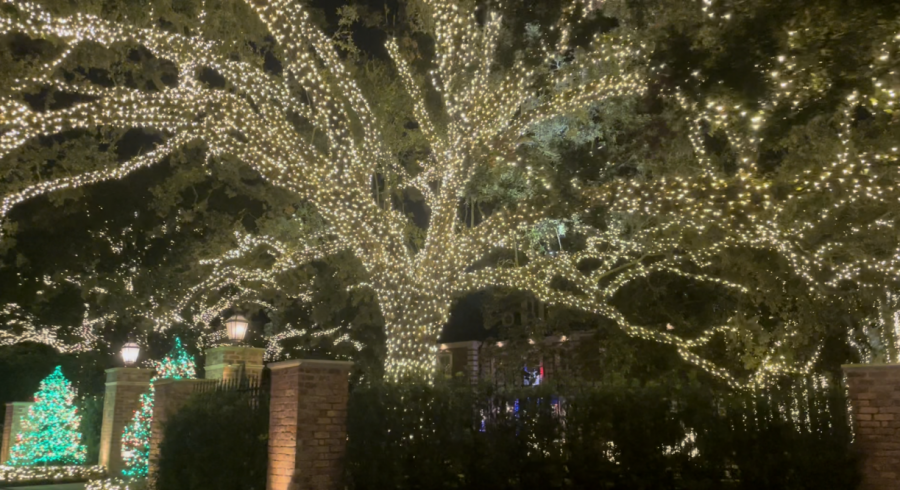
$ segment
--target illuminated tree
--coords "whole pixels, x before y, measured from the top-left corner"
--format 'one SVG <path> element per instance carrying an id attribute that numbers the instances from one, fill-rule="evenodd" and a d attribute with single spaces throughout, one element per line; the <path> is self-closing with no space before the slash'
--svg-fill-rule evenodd
<path id="1" fill-rule="evenodd" d="M 35 401 L 21 421 L 21 431 L 16 436 L 16 444 L 11 448 L 9 464 L 13 466 L 26 466 L 44 464 L 83 464 L 86 456 L 85 447 L 81 442 L 82 436 L 80 430 L 81 416 L 74 405 L 75 391 L 58 366 L 52 374 L 41 382 L 39 391 L 35 395 Z"/>
<path id="2" fill-rule="evenodd" d="M 145 477 L 148 471 L 152 417 L 155 391 L 153 383 L 159 379 L 194 379 L 196 375 L 194 358 L 184 349 L 180 340 L 176 337 L 175 344 L 170 352 L 160 361 L 155 363 L 156 375 L 152 378 L 149 391 L 141 395 L 141 406 L 135 413 L 131 423 L 125 427 L 122 437 L 122 457 L 125 464 L 124 475 L 131 477 Z"/>
<path id="3" fill-rule="evenodd" d="M 406 38 L 390 38 L 386 45 L 423 150 L 399 156 L 392 144 L 400 126 L 360 82 L 366 76 L 349 68 L 334 46 L 347 47 L 346 37 L 327 38 L 302 5 L 291 1 L 200 3 L 195 13 L 180 10 L 174 15 L 199 20 L 182 28 L 160 27 L 154 17 L 132 12 L 114 22 L 87 14 L 53 13 L 29 2 L 6 0 L 0 31 L 56 40 L 66 47 L 13 81 L 1 105 L 4 132 L 0 139 L 0 159 L 18 163 L 20 151 L 37 138 L 92 128 L 153 129 L 162 136 L 156 148 L 119 163 L 91 160 L 38 183 L 23 183 L 3 198 L 0 216 L 31 197 L 123 177 L 199 144 L 210 163 L 232 168 L 242 161 L 270 183 L 313 205 L 324 221 L 311 241 L 283 242 L 272 236 L 239 240 L 243 252 L 264 243 L 282 256 L 276 268 L 348 251 L 360 261 L 368 277 L 360 286 L 374 289 L 387 328 L 387 375 L 392 380 L 428 378 L 435 367 L 436 338 L 447 318 L 453 296 L 495 285 L 530 291 L 541 301 L 605 317 L 632 336 L 672 345 L 684 359 L 732 383 L 732 375 L 700 354 L 713 342 L 740 349 L 763 335 L 741 316 L 689 336 L 629 321 L 612 301 L 625 288 L 657 273 L 712 284 L 748 297 L 770 285 L 740 272 L 757 251 L 790 275 L 776 274 L 766 279 L 783 286 L 787 277 L 812 297 L 829 301 L 848 283 L 875 296 L 897 277 L 897 239 L 873 230 L 894 227 L 889 207 L 896 194 L 892 168 L 883 164 L 897 160 L 888 131 L 873 139 L 854 125 L 855 111 L 862 106 L 882 123 L 894 102 L 893 56 L 898 39 L 886 38 L 868 74 L 878 83 L 845 96 L 831 122 L 820 119 L 817 131 L 833 135 L 800 164 L 790 161 L 773 171 L 765 165 L 764 132 L 778 127 L 773 122 L 824 97 L 828 81 L 797 59 L 805 52 L 804 35 L 785 34 L 781 54 L 767 61 L 765 95 L 755 102 L 732 100 L 727 93 L 692 94 L 688 87 L 660 95 L 674 126 L 687 132 L 686 145 L 661 148 L 636 178 L 622 178 L 612 165 L 595 178 L 563 177 L 551 141 L 579 139 L 579 126 L 607 116 L 613 107 L 627 113 L 670 68 L 650 61 L 656 39 L 636 31 L 637 21 L 579 41 L 580 30 L 602 4 L 577 1 L 561 9 L 551 29 L 531 24 L 510 30 L 503 5 L 481 11 L 468 2 L 423 1 L 411 4 L 419 28 L 434 40 L 434 53 L 425 69 Z M 100 45 L 111 51 L 138 44 L 167 68 L 136 87 L 56 74 L 82 47 Z M 241 57 L 253 48 L 226 39 L 230 27 L 218 10 L 251 9 L 258 21 L 239 15 L 242 33 L 269 32 L 278 43 L 271 52 L 281 63 L 277 69 Z M 393 203 L 397 193 L 420 196 L 428 212 L 427 229 L 411 234 L 411 219 Z M 21 96 L 39 87 L 72 97 L 66 107 L 35 111 Z M 706 1 L 692 14 L 727 32 L 732 13 Z M 763 383 L 767 372 L 808 368 L 809 362 L 787 367 L 774 352 L 760 363 L 755 382 Z M 795 333 L 787 320 L 768 344 L 786 344 Z M 857 212 L 860 218 L 844 226 L 840 212 Z M 521 34 L 511 51 L 505 40 Z"/>

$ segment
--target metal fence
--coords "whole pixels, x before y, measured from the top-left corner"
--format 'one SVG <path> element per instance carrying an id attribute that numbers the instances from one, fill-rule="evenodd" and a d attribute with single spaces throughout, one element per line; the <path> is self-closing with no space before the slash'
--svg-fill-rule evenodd
<path id="1" fill-rule="evenodd" d="M 237 399 L 246 401 L 254 410 L 267 409 L 271 390 L 269 370 L 264 370 L 260 376 L 247 376 L 243 374 L 229 379 L 222 379 L 206 380 L 195 385 L 194 392 L 195 396 L 207 398 L 214 398 L 219 394 L 238 394 Z"/>

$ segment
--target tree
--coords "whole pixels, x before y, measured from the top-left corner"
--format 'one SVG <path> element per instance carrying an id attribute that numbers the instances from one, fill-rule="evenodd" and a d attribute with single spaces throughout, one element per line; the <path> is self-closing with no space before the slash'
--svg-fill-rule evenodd
<path id="1" fill-rule="evenodd" d="M 151 428 L 155 391 L 153 383 L 159 379 L 194 379 L 196 376 L 194 359 L 185 350 L 180 340 L 176 338 L 172 350 L 160 361 L 155 363 L 156 375 L 151 379 L 150 390 L 140 396 L 141 403 L 140 408 L 136 411 L 130 424 L 126 426 L 122 436 L 122 457 L 125 464 L 123 475 L 130 477 L 147 477 L 149 460 Z"/>
<path id="2" fill-rule="evenodd" d="M 81 443 L 82 434 L 79 430 L 81 419 L 74 404 L 75 391 L 62 373 L 60 367 L 56 367 L 53 373 L 41 382 L 39 390 L 35 395 L 35 400 L 22 421 L 22 431 L 16 435 L 16 444 L 11 448 L 9 464 L 13 466 L 28 466 L 42 464 L 81 464 L 85 462 L 86 448 Z"/>
<path id="3" fill-rule="evenodd" d="M 238 248 L 247 252 L 265 241 L 292 265 L 347 252 L 359 260 L 383 314 L 387 337 L 386 374 L 392 380 L 428 378 L 435 367 L 436 339 L 456 295 L 494 285 L 530 291 L 541 301 L 602 316 L 630 335 L 670 345 L 686 360 L 736 386 L 735 372 L 762 384 L 769 373 L 807 369 L 821 347 L 813 335 L 798 335 L 796 311 L 811 325 L 819 304 L 848 312 L 853 301 L 869 302 L 897 279 L 897 237 L 877 231 L 893 226 L 893 142 L 894 31 L 878 28 L 879 41 L 862 47 L 859 79 L 878 82 L 848 86 L 836 74 L 820 72 L 816 34 L 775 33 L 751 58 L 766 70 L 743 99 L 728 91 L 715 71 L 725 60 L 710 42 L 747 25 L 773 3 L 676 6 L 647 1 L 631 12 L 627 3 L 576 2 L 526 23 L 508 13 L 512 8 L 433 0 L 409 4 L 414 34 L 391 37 L 386 44 L 395 81 L 406 90 L 385 108 L 370 94 L 396 86 L 360 82 L 381 68 L 363 70 L 341 58 L 334 45 L 347 46 L 346 36 L 327 37 L 303 6 L 292 2 L 186 3 L 166 12 L 166 25 L 120 6 L 126 22 L 46 10 L 29 2 L 9 2 L 2 30 L 58 42 L 44 63 L 25 63 L 2 104 L 6 131 L 0 141 L 0 157 L 24 169 L 35 164 L 22 153 L 37 138 L 95 128 L 156 130 L 160 144 L 119 164 L 99 160 L 66 161 L 67 170 L 33 182 L 25 178 L 3 199 L 0 216 L 31 197 L 121 177 L 174 156 L 181 148 L 201 148 L 209 162 L 242 169 L 241 162 L 318 213 L 322 230 L 283 242 L 273 237 L 242 241 Z M 629 287 L 661 279 L 711 285 L 735 303 L 734 314 L 718 324 L 675 329 L 629 320 L 618 301 Z M 120 84 L 97 80 L 70 66 L 82 47 L 114 57 L 139 44 L 136 57 L 157 70 L 131 69 Z M 654 35 L 658 30 L 708 54 L 705 64 L 683 74 L 688 57 Z M 69 98 L 48 100 L 41 113 L 27 104 L 25 95 L 41 90 Z M 402 209 L 410 199 L 424 202 L 426 226 L 422 229 Z M 660 30 L 644 21 L 658 6 L 675 20 Z M 794 137 L 790 152 L 770 142 L 770 134 Z M 251 42 L 233 43 L 235 16 Z M 794 362 L 781 362 L 786 347 L 805 348 Z M 736 367 L 723 360 L 723 351 L 748 356 Z M 607 144 L 627 135 L 645 145 Z M 782 121 L 791 117 L 805 122 L 786 129 Z M 662 106 L 657 112 L 640 109 L 641 103 Z"/>

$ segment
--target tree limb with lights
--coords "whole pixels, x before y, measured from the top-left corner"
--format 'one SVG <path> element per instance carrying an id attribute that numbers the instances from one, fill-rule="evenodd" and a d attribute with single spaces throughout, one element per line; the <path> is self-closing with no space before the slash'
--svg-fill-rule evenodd
<path id="1" fill-rule="evenodd" d="M 396 39 L 388 39 L 386 49 L 412 103 L 412 114 L 430 150 L 409 170 L 385 144 L 382 121 L 329 38 L 300 3 L 283 0 L 245 2 L 277 42 L 283 65 L 281 76 L 229 55 L 229 45 L 203 37 L 110 21 L 88 14 L 58 16 L 28 1 L 4 0 L 0 32 L 62 40 L 68 47 L 29 78 L 19 79 L 0 103 L 0 159 L 8 158 L 33 139 L 84 128 L 151 128 L 167 135 L 164 143 L 117 166 L 93 169 L 24 186 L 2 197 L 0 217 L 6 216 L 15 205 L 36 196 L 118 178 L 160 162 L 185 145 L 204 145 L 210 161 L 240 160 L 273 184 L 312 204 L 327 224 L 318 239 L 328 246 L 290 253 L 269 237 L 239 238 L 242 250 L 264 245 L 280 252 L 275 269 L 347 250 L 361 261 L 381 308 L 387 331 L 386 374 L 391 381 L 428 378 L 434 372 L 438 337 L 455 295 L 495 285 L 531 291 L 542 301 L 607 317 L 633 336 L 673 345 L 684 359 L 736 385 L 735 377 L 696 352 L 713 338 L 734 331 L 734 325 L 721 325 L 694 339 L 630 322 L 610 301 L 624 287 L 657 272 L 719 285 L 744 295 L 750 289 L 720 261 L 734 250 L 765 250 L 779 255 L 815 296 L 833 294 L 848 280 L 870 289 L 898 279 L 897 245 L 881 256 L 846 253 L 854 239 L 852 230 L 817 244 L 809 240 L 824 223 L 834 225 L 836 210 L 866 202 L 878 206 L 897 196 L 884 162 L 896 162 L 896 150 L 857 148 L 849 118 L 860 100 L 896 97 L 886 83 L 847 100 L 830 161 L 820 168 L 786 169 L 773 176 L 758 166 L 756 152 L 766 120 L 822 94 L 814 89 L 790 88 L 790 83 L 802 84 L 804 73 L 793 73 L 790 58 L 778 59 L 785 69 L 772 71 L 775 98 L 748 109 L 727 100 L 695 100 L 677 91 L 666 98 L 681 109 L 693 149 L 694 169 L 639 178 L 566 183 L 573 201 L 565 212 L 551 211 L 547 193 L 553 185 L 526 157 L 529 135 L 576 111 L 642 97 L 660 67 L 649 66 L 650 46 L 637 40 L 626 27 L 593 37 L 583 48 L 574 46 L 575 29 L 600 4 L 577 2 L 563 9 L 555 29 L 532 50 L 538 53 L 501 64 L 502 6 L 484 13 L 467 4 L 429 0 L 420 2 L 424 26 L 435 42 L 432 69 L 422 74 Z M 178 69 L 177 83 L 146 90 L 68 81 L 53 74 L 79 44 L 137 43 Z M 459 220 L 460 200 L 480 172 L 514 173 L 528 183 L 529 192 L 476 221 Z M 371 192 L 389 172 L 397 188 L 420 192 L 430 213 L 423 246 L 411 247 L 406 234 L 410 219 Z M 574 248 L 553 253 L 521 247 L 536 228 L 562 218 Z M 63 109 L 35 112 L 17 95 L 36 86 L 79 96 L 81 101 Z M 703 139 L 709 128 L 723 131 L 737 157 L 736 170 L 725 172 L 710 156 Z M 200 69 L 212 69 L 227 81 L 228 90 L 208 88 L 197 79 Z M 221 263 L 216 263 L 216 282 L 249 276 Z M 513 264 L 485 264 L 494 253 L 516 251 Z M 608 217 L 602 226 L 581 219 L 600 210 Z M 777 196 L 775 185 L 791 185 L 787 199 Z M 893 220 L 880 219 L 870 225 L 892 227 Z M 591 261 L 598 266 L 586 273 L 580 265 Z M 883 49 L 896 51 L 895 38 Z"/>

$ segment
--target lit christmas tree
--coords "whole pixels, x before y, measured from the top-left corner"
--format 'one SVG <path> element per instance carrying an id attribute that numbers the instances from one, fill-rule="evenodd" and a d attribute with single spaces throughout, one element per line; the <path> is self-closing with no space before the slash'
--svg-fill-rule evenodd
<path id="1" fill-rule="evenodd" d="M 160 361 L 155 364 L 156 375 L 152 380 L 161 379 L 192 379 L 196 378 L 195 362 L 193 356 L 187 353 L 182 344 L 179 338 L 176 337 L 173 349 Z"/>
<path id="2" fill-rule="evenodd" d="M 195 364 L 193 357 L 186 352 L 179 338 L 176 338 L 174 347 L 164 358 L 155 365 L 156 375 L 151 379 L 150 390 L 141 396 L 141 408 L 135 412 L 132 422 L 125 428 L 122 438 L 122 456 L 126 467 L 123 471 L 123 475 L 130 477 L 146 477 L 148 470 L 151 428 L 154 399 L 155 394 L 154 383 L 157 379 L 196 379 Z"/>
<path id="3" fill-rule="evenodd" d="M 81 419 L 74 404 L 75 391 L 58 366 L 53 373 L 42 381 L 38 391 L 35 395 L 35 401 L 22 421 L 22 431 L 17 434 L 17 442 L 11 449 L 9 464 L 15 466 L 25 466 L 43 464 L 80 464 L 84 463 L 86 453 L 85 446 L 80 443 L 82 436 L 79 430 Z"/>

